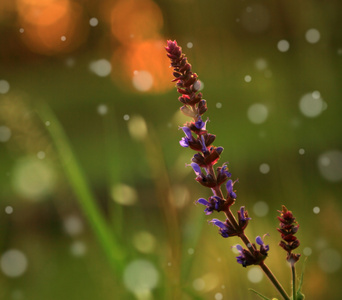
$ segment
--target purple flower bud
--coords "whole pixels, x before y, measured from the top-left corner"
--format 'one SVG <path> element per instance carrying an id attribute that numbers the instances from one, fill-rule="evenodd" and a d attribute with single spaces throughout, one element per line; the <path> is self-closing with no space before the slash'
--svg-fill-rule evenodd
<path id="1" fill-rule="evenodd" d="M 199 165 L 195 163 L 191 163 L 191 167 L 192 167 L 194 171 L 197 176 L 200 176 L 202 173 L 201 169 Z"/>
<path id="2" fill-rule="evenodd" d="M 189 142 L 188 138 L 184 137 L 179 141 L 179 142 L 182 147 L 189 147 Z"/>
<path id="3" fill-rule="evenodd" d="M 206 206 L 206 209 L 204 210 L 206 214 L 207 215 L 211 214 L 214 211 L 221 211 L 223 206 L 225 202 L 224 200 L 217 196 L 212 196 L 207 200 L 203 198 L 201 198 L 196 202 Z"/>
<path id="4" fill-rule="evenodd" d="M 262 255 L 267 256 L 269 249 L 269 245 L 265 245 L 261 237 L 259 236 L 256 237 L 256 242 L 259 246 L 260 244 L 260 252 Z"/>
<path id="5" fill-rule="evenodd" d="M 235 192 L 233 190 L 233 186 L 235 182 L 235 181 L 233 182 L 232 180 L 228 180 L 226 184 L 226 188 L 228 193 L 228 196 L 233 199 L 237 199 L 235 198 L 237 197 Z"/>
<path id="6" fill-rule="evenodd" d="M 202 136 L 201 134 L 201 138 L 200 142 L 202 146 L 202 152 L 205 153 L 208 151 L 207 148 L 203 134 Z"/>
<path id="7" fill-rule="evenodd" d="M 190 128 L 186 126 L 182 127 L 180 127 L 183 131 L 188 139 L 190 140 L 194 139 L 193 138 Z"/>
<path id="8" fill-rule="evenodd" d="M 206 124 L 207 123 L 203 121 L 201 117 L 199 117 L 197 121 L 195 123 L 196 128 L 200 130 L 205 130 Z"/>
<path id="9" fill-rule="evenodd" d="M 219 232 L 222 236 L 222 237 L 226 238 L 229 237 L 229 229 L 228 225 L 224 222 L 221 221 L 217 219 L 212 219 L 210 222 L 214 224 L 215 226 L 219 227 Z"/>

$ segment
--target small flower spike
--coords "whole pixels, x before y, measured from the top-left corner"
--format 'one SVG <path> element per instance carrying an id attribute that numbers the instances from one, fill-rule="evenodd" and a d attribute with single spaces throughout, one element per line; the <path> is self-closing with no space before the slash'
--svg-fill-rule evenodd
<path id="1" fill-rule="evenodd" d="M 246 267 L 250 265 L 254 265 L 256 263 L 256 259 L 255 258 L 249 251 L 245 249 L 240 245 L 239 244 L 235 246 L 237 249 L 240 255 L 236 257 L 238 263 L 242 265 L 244 267 Z"/>
<path id="2" fill-rule="evenodd" d="M 295 249 L 300 245 L 300 241 L 295 236 L 299 228 L 299 226 L 294 217 L 291 211 L 290 211 L 284 206 L 282 206 L 282 211 L 279 211 L 281 215 L 277 217 L 280 222 L 278 230 L 281 234 L 282 241 L 278 244 L 287 252 L 287 260 L 292 266 L 300 259 L 300 254 L 295 254 L 291 251 Z"/>

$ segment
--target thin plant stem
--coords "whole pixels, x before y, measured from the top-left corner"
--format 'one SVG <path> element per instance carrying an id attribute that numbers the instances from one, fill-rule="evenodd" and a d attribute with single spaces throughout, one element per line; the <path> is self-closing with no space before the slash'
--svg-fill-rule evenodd
<path id="1" fill-rule="evenodd" d="M 266 275 L 270 280 L 275 287 L 282 296 L 284 300 L 290 300 L 290 298 L 287 294 L 283 287 L 282 286 L 276 278 L 268 267 L 263 263 L 265 262 L 261 262 L 259 265 Z"/>
<path id="2" fill-rule="evenodd" d="M 296 300 L 296 276 L 295 265 L 293 264 L 291 264 L 292 274 L 292 289 L 293 299 L 291 300 Z"/>

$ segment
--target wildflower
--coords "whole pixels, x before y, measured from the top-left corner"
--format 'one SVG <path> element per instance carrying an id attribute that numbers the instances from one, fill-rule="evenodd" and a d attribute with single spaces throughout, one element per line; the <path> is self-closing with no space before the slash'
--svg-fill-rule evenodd
<path id="1" fill-rule="evenodd" d="M 239 225 L 242 231 L 243 230 L 247 227 L 247 225 L 249 220 L 251 220 L 252 219 L 248 217 L 248 212 L 246 211 L 244 206 L 241 206 L 239 212 L 238 210 L 238 215 Z"/>
<path id="2" fill-rule="evenodd" d="M 197 181 L 204 186 L 212 188 L 216 186 L 216 181 L 211 174 L 206 174 L 208 175 L 203 174 L 203 173 L 200 166 L 196 163 L 195 164 L 194 162 L 190 164 L 194 171 L 197 176 L 195 179 Z"/>
<path id="3" fill-rule="evenodd" d="M 242 264 L 243 267 L 247 267 L 247 266 L 255 264 L 256 260 L 254 256 L 247 250 L 242 247 L 242 246 L 238 244 L 238 245 L 235 246 L 237 249 L 240 255 L 236 257 L 238 263 Z"/>
<path id="4" fill-rule="evenodd" d="M 228 193 L 227 198 L 236 199 L 237 197 L 236 193 L 233 191 L 233 187 L 234 185 L 237 181 L 237 180 L 233 182 L 232 180 L 228 180 L 226 184 L 226 188 Z"/>
<path id="5" fill-rule="evenodd" d="M 186 126 L 182 127 L 180 127 L 183 131 L 185 133 L 186 137 L 183 137 L 180 142 L 179 142 L 182 147 L 189 147 L 191 141 L 193 141 L 193 137 L 190 129 Z"/>
<path id="6" fill-rule="evenodd" d="M 254 249 L 252 252 L 248 250 L 243 248 L 240 244 L 235 246 L 239 252 L 240 256 L 236 257 L 238 263 L 242 264 L 243 267 L 246 267 L 250 265 L 257 265 L 259 264 L 267 257 L 269 249 L 269 246 L 264 244 L 264 243 L 260 236 L 256 236 L 256 242 L 260 247 L 259 251 L 253 243 L 253 245 L 252 249 Z"/>
<path id="7" fill-rule="evenodd" d="M 218 185 L 219 185 L 226 181 L 226 179 L 231 177 L 232 175 L 229 171 L 228 173 L 228 168 L 225 162 L 222 166 L 217 168 L 217 181 Z M 221 146 L 222 150 L 224 149 Z M 217 152 L 217 147 L 216 150 Z"/>
<path id="8" fill-rule="evenodd" d="M 215 226 L 219 227 L 219 233 L 220 233 L 222 237 L 226 238 L 234 234 L 234 230 L 230 224 L 228 220 L 227 220 L 224 222 L 221 221 L 217 219 L 212 219 L 210 222 L 214 224 Z"/>
<path id="9" fill-rule="evenodd" d="M 280 222 L 278 230 L 281 234 L 282 241 L 278 244 L 287 252 L 287 261 L 293 265 L 299 260 L 301 254 L 295 254 L 291 251 L 295 249 L 300 245 L 300 242 L 295 235 L 299 228 L 299 226 L 294 217 L 291 211 L 289 211 L 284 205 L 281 212 L 280 210 L 281 215 L 277 217 Z"/>
<path id="10" fill-rule="evenodd" d="M 256 241 L 257 244 L 260 245 L 260 253 L 266 257 L 268 254 L 269 249 L 269 245 L 265 245 L 261 237 L 259 236 L 257 236 Z"/>
<path id="11" fill-rule="evenodd" d="M 213 211 L 217 211 L 217 212 L 221 211 L 223 206 L 225 202 L 224 200 L 217 196 L 212 196 L 207 200 L 203 198 L 198 199 L 197 203 L 199 203 L 206 206 L 206 209 L 204 210 L 206 214 L 207 215 L 211 214 Z"/>

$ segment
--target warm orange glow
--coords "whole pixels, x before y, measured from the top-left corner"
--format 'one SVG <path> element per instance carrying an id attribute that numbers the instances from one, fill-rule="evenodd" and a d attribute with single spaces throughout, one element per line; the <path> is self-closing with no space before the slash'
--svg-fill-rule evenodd
<path id="1" fill-rule="evenodd" d="M 112 64 L 118 72 L 113 72 L 114 80 L 120 85 L 123 83 L 119 80 L 124 80 L 126 84 L 128 83 L 137 90 L 143 92 L 151 91 L 154 92 L 163 92 L 174 87 L 174 83 L 171 83 L 172 77 L 171 69 L 169 69 L 169 61 L 165 54 L 164 44 L 164 40 L 150 40 L 145 42 L 135 43 L 121 48 L 113 54 Z"/>
<path id="2" fill-rule="evenodd" d="M 84 21 L 83 8 L 78 4 L 69 2 L 69 0 L 18 0 L 19 22 L 24 31 L 21 35 L 22 40 L 31 51 L 42 54 L 51 55 L 68 52 L 72 51 L 85 41 L 88 31 L 88 24 Z"/>
<path id="3" fill-rule="evenodd" d="M 144 40 L 158 37 L 158 34 L 163 25 L 163 19 L 161 11 L 157 4 L 150 0 L 119 0 L 112 9 L 111 14 L 111 29 L 113 34 L 121 43 L 140 42 Z"/>
<path id="4" fill-rule="evenodd" d="M 47 26 L 52 24 L 66 16 L 69 12 L 70 5 L 68 0 L 17 0 L 18 11 L 20 16 L 22 20 L 26 23 L 43 26 Z"/>

